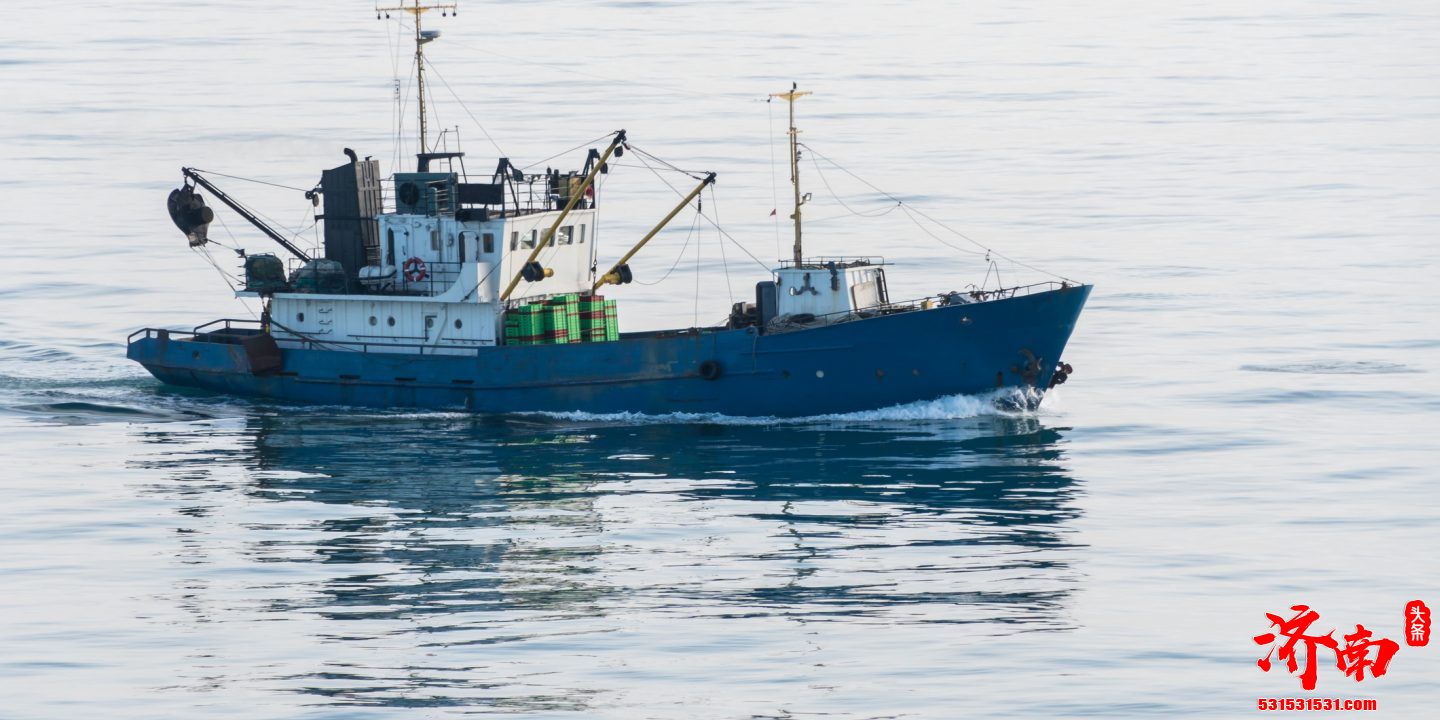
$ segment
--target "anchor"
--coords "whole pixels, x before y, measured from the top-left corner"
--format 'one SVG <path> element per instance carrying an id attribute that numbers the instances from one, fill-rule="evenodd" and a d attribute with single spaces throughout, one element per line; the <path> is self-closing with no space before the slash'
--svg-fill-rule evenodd
<path id="1" fill-rule="evenodd" d="M 1036 385 L 1043 363 L 1042 359 L 1037 357 L 1029 348 L 1023 348 L 1018 352 L 1026 358 L 1026 363 L 1022 366 L 1011 366 L 1011 372 L 1018 374 L 1026 385 L 1033 387 Z"/>

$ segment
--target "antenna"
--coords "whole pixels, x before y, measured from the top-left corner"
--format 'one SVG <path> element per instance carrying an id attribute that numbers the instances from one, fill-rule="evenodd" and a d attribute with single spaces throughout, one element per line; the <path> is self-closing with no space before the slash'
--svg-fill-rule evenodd
<path id="1" fill-rule="evenodd" d="M 425 63 L 423 45 L 440 37 L 439 30 L 422 30 L 422 17 L 425 12 L 438 9 L 442 11 L 442 16 L 458 15 L 458 4 L 454 2 L 421 4 L 421 0 L 413 0 L 413 4 L 405 5 L 402 0 L 402 4 L 394 7 L 384 7 L 376 6 L 377 20 L 383 15 L 387 19 L 390 11 L 407 12 L 413 15 L 414 19 L 416 49 L 415 54 L 417 78 L 417 87 L 419 114 L 419 140 L 421 153 L 427 152 L 427 119 L 425 103 L 424 71 Z"/>
<path id="2" fill-rule="evenodd" d="M 780 93 L 772 93 L 769 97 L 785 99 L 789 105 L 789 130 L 791 170 L 791 180 L 794 191 L 794 210 L 792 216 L 795 237 L 793 250 L 795 267 L 799 267 L 803 263 L 801 206 L 810 198 L 808 194 L 802 196 L 799 183 L 798 166 L 799 157 L 798 138 L 799 131 L 795 124 L 795 102 L 798 98 L 813 94 L 809 91 L 798 91 L 798 84 L 793 82 L 791 91 Z"/>

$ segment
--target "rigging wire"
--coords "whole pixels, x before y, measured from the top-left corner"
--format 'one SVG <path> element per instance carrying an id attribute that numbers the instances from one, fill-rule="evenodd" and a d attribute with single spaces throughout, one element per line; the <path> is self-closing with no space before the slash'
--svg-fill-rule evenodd
<path id="1" fill-rule="evenodd" d="M 702 254 L 703 238 L 697 237 L 695 255 L 695 290 L 694 294 L 692 327 L 699 327 L 698 317 L 700 306 L 700 301 L 702 278 Z"/>
<path id="2" fill-rule="evenodd" d="M 616 77 L 578 70 L 573 63 L 546 63 L 497 52 L 486 47 L 472 44 L 460 39 L 447 39 L 446 43 L 460 46 L 482 54 L 521 64 L 547 68 L 571 75 L 614 83 L 650 88 L 668 93 L 689 95 L 695 97 L 712 98 L 725 96 L 750 99 L 748 95 L 731 94 L 719 94 L 711 92 L 703 92 L 681 87 L 638 81 L 632 78 Z M 392 20 L 403 28 L 413 30 L 413 26 L 400 17 Z"/>
<path id="3" fill-rule="evenodd" d="M 435 99 L 434 92 L 434 84 L 432 83 L 425 89 L 429 94 L 427 109 L 429 118 L 434 120 L 435 125 L 438 127 L 440 122 L 436 109 L 438 105 Z M 422 146 L 419 152 L 434 152 L 439 148 L 443 133 L 443 128 L 441 132 L 436 134 L 431 146 L 427 148 Z"/>
<path id="4" fill-rule="evenodd" d="M 390 118 L 392 123 L 391 134 L 398 142 L 392 144 L 392 168 L 398 164 L 399 158 L 398 147 L 399 115 L 402 110 L 400 92 L 401 85 L 399 75 L 399 55 L 397 47 L 398 28 L 395 28 L 395 37 L 392 37 L 391 26 L 387 25 L 385 33 L 387 45 L 392 63 L 392 80 L 394 105 Z"/>
<path id="5" fill-rule="evenodd" d="M 295 187 L 258 179 L 226 174 L 214 171 L 195 168 L 190 169 L 201 173 L 269 186 L 300 192 L 309 192 L 310 189 Z"/>
<path id="6" fill-rule="evenodd" d="M 725 252 L 723 238 L 717 232 L 717 244 L 719 248 L 722 262 L 722 267 L 726 282 L 728 302 L 733 306 L 734 302 L 734 295 Z M 718 224 L 720 217 L 719 211 L 713 184 L 710 187 L 711 198 L 715 216 Z"/>
<path id="7" fill-rule="evenodd" d="M 207 248 L 202 247 L 191 247 L 192 252 L 204 258 L 217 272 L 233 293 L 239 293 L 237 283 L 244 285 L 239 277 L 225 271 L 214 258 Z M 258 320 L 258 317 L 254 310 L 244 298 L 239 298 L 245 310 Z"/>
<path id="8" fill-rule="evenodd" d="M 839 219 L 854 217 L 875 218 L 884 216 L 904 207 L 903 205 L 897 203 L 885 206 L 872 211 L 850 212 L 818 218 L 808 218 L 804 221 L 806 225 L 821 224 Z"/>
<path id="9" fill-rule="evenodd" d="M 836 193 L 813 155 L 811 161 L 815 168 L 816 173 L 831 196 L 835 200 L 852 216 L 867 217 L 877 217 L 886 214 L 903 205 L 897 199 L 894 204 L 879 209 L 884 211 L 877 214 L 869 214 L 875 211 L 857 211 L 849 205 Z"/>
<path id="10" fill-rule="evenodd" d="M 879 193 L 894 201 L 896 205 L 880 211 L 857 211 L 850 207 L 831 189 L 832 196 L 854 216 L 867 217 L 878 217 L 888 214 L 898 207 L 904 210 L 909 220 L 936 241 L 958 251 L 979 255 L 999 257 L 1019 266 L 1053 277 L 1069 281 L 1065 277 L 1017 260 L 995 250 L 916 208 L 905 204 L 903 200 L 869 182 L 822 153 L 803 143 L 798 143 L 809 151 Z M 716 93 L 708 93 L 615 77 L 577 70 L 573 65 L 540 62 L 495 51 L 485 47 L 476 46 L 462 40 L 452 40 L 450 44 L 457 44 L 483 54 L 526 65 L 544 67 L 561 71 L 568 74 L 619 83 L 664 90 L 668 92 L 711 98 L 717 97 Z M 778 187 L 777 166 L 775 160 L 775 136 L 773 126 L 773 104 L 770 98 L 766 98 L 771 156 L 772 194 L 775 235 L 778 255 L 780 239 L 778 208 Z M 444 78 L 427 59 L 426 63 L 491 143 L 504 156 L 504 152 Z M 922 218 L 979 248 L 980 252 L 965 250 L 945 240 L 929 230 L 918 218 Z M 717 230 L 758 263 L 770 270 L 716 222 L 703 215 Z M 688 172 L 674 166 L 653 155 L 631 145 L 630 149 L 668 167 L 672 170 L 698 178 Z M 558 157 L 564 152 L 520 168 L 525 170 Z M 394 22 L 399 30 L 413 27 L 398 17 Z M 399 137 L 403 131 L 403 119 L 397 132 L 397 165 Z M 829 190 L 828 182 L 815 162 L 817 172 Z M 391 39 L 387 32 L 387 42 Z M 398 61 L 398 52 L 394 55 Z M 408 85 L 406 96 L 408 102 Z"/>
<path id="11" fill-rule="evenodd" d="M 638 280 L 631 281 L 639 284 L 649 286 L 657 285 L 666 280 L 675 270 L 682 261 L 694 233 L 699 224 L 700 216 L 698 210 L 696 215 L 692 220 L 689 231 L 688 231 L 684 242 L 671 267 L 662 277 L 655 281 L 651 282 L 645 282 Z"/>
<path id="12" fill-rule="evenodd" d="M 917 208 L 905 204 L 903 200 L 873 184 L 806 144 L 800 143 L 802 147 L 873 190 L 896 202 L 907 214 L 913 223 L 928 235 L 945 245 L 964 252 L 978 255 L 982 254 L 988 259 L 992 256 L 1001 258 L 1016 265 L 1068 282 L 1076 282 L 1065 277 L 1009 257 L 984 245 L 978 241 L 921 211 Z M 942 239 L 924 227 L 922 223 L 915 219 L 917 215 L 980 248 L 984 253 L 962 249 Z"/>
<path id="13" fill-rule="evenodd" d="M 724 237 L 728 239 L 743 252 L 768 272 L 772 271 L 771 267 L 759 259 L 742 244 L 721 227 L 716 221 L 712 219 L 701 210 L 700 216 L 717 229 Z M 650 165 L 644 164 L 647 169 L 665 184 L 669 189 L 679 197 L 684 197 L 685 193 L 679 190 Z M 641 162 L 645 163 L 642 157 Z"/>
<path id="14" fill-rule="evenodd" d="M 408 104 L 415 74 L 416 60 L 412 57 L 410 68 L 411 72 L 407 76 L 403 95 L 397 106 L 397 119 L 395 143 L 395 156 L 392 168 L 392 175 L 401 165 L 401 160 L 404 156 L 404 131 L 406 114 L 404 109 Z"/>
<path id="15" fill-rule="evenodd" d="M 705 179 L 705 173 L 697 171 L 688 171 L 680 168 L 646 151 L 631 143 L 627 143 L 627 147 L 632 151 L 646 158 L 650 159 L 672 171 L 685 175 L 697 181 Z"/>
<path id="16" fill-rule="evenodd" d="M 777 257 L 783 256 L 782 251 L 780 229 L 780 220 L 778 214 L 778 183 L 775 147 L 775 141 L 772 98 L 767 97 L 766 101 L 769 126 L 769 137 L 772 191 L 772 211 L 771 216 L 774 220 L 774 229 Z"/>
<path id="17" fill-rule="evenodd" d="M 435 67 L 433 63 L 427 58 L 425 62 L 427 68 L 440 80 L 443 85 L 489 142 L 494 147 L 501 157 L 508 157 L 507 153 L 500 147 L 485 127 L 476 117 L 439 71 Z M 433 103 L 433 92 L 432 94 L 432 105 Z"/>
<path id="18" fill-rule="evenodd" d="M 518 169 L 524 171 L 555 159 L 561 156 L 584 148 L 599 142 L 614 135 L 616 133 L 606 133 L 594 139 L 583 142 L 573 147 L 554 154 L 550 156 L 521 167 Z"/>

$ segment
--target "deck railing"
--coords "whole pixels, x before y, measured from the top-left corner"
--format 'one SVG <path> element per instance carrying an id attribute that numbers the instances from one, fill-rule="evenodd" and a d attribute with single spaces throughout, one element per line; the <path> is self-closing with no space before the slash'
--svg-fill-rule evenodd
<path id="1" fill-rule="evenodd" d="M 764 330 L 768 333 L 781 333 L 920 310 L 982 303 L 1077 287 L 1067 282 L 1048 281 L 1003 289 L 959 291 L 910 300 L 889 303 L 871 308 L 811 316 L 804 321 L 774 322 Z M 300 335 L 296 337 L 279 337 L 276 341 L 299 344 L 308 349 L 331 349 L 338 347 L 364 352 L 372 352 L 378 349 L 414 349 L 417 354 L 456 354 L 463 351 L 472 351 L 477 354 L 483 349 L 497 347 L 496 343 L 463 345 L 423 343 L 410 343 L 317 339 Z M 218 341 L 210 338 L 241 337 L 260 331 L 262 325 L 258 320 L 223 318 L 197 326 L 190 331 L 143 328 L 127 336 L 127 345 L 138 338 L 189 336 L 198 341 Z M 698 332 L 717 328 L 691 328 L 686 330 L 661 332 Z M 634 337 L 653 333 L 626 333 Z"/>
<path id="2" fill-rule="evenodd" d="M 961 305 L 975 304 L 1063 289 L 1076 286 L 1066 282 L 1048 281 L 1028 285 L 992 290 L 975 289 L 967 291 L 956 291 L 910 300 L 891 302 L 869 308 L 842 311 L 833 313 L 803 316 L 803 321 L 794 319 L 802 316 L 779 316 L 765 331 L 773 333 L 788 332 L 816 327 L 920 310 Z"/>

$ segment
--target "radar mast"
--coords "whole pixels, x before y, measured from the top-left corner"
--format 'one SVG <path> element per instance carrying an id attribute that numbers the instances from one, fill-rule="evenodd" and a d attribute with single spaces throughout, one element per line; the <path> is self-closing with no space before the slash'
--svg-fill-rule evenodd
<path id="1" fill-rule="evenodd" d="M 435 3 L 421 4 L 420 0 L 413 0 L 412 4 L 407 5 L 402 2 L 399 6 L 387 7 L 376 7 L 377 19 L 383 14 L 387 19 L 390 11 L 405 12 L 412 14 L 414 22 L 416 50 L 415 59 L 419 116 L 419 153 L 428 153 L 427 138 L 427 118 L 425 102 L 425 91 L 424 74 L 425 62 L 423 48 L 425 44 L 438 38 L 441 33 L 437 30 L 426 31 L 422 29 L 422 17 L 425 12 L 438 9 L 442 11 L 442 16 L 458 14 L 458 4 L 453 2 L 449 3 Z"/>
<path id="2" fill-rule="evenodd" d="M 794 239 L 793 256 L 795 267 L 803 264 L 801 207 L 809 198 L 808 194 L 802 195 L 799 182 L 798 167 L 799 156 L 798 143 L 798 130 L 795 123 L 795 102 L 798 98 L 812 94 L 810 91 L 798 91 L 798 84 L 792 82 L 791 92 L 773 93 L 769 96 L 786 100 L 789 106 L 789 139 L 791 178 L 794 194 L 794 208 L 792 217 L 794 230 Z"/>

